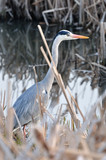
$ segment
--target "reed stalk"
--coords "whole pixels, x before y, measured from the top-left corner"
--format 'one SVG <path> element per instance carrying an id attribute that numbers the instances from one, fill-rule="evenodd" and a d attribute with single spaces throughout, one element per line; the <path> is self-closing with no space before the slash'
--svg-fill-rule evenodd
<path id="1" fill-rule="evenodd" d="M 54 0 L 52 3 L 52 0 L 46 0 L 48 1 L 40 0 L 31 0 L 33 1 L 28 0 L 24 1 L 22 0 L 18 1 L 14 0 L 7 1 L 5 0 L 1 0 L 0 3 L 0 17 L 5 18 L 5 17 L 9 17 L 13 19 L 16 17 L 25 19 L 30 20 L 37 19 L 35 20 L 41 21 L 42 17 L 43 17 L 46 24 L 46 25 L 50 25 L 52 23 L 57 23 L 72 24 L 77 22 L 78 23 L 82 25 L 87 27 L 89 23 L 90 24 L 91 28 L 93 24 L 93 28 L 92 29 L 100 27 L 100 22 L 102 17 L 103 17 L 106 10 L 105 0 L 91 0 L 93 1 L 88 0 L 84 1 L 85 0 L 77 0 L 69 1 L 71 0 L 64 1 Z M 104 21 L 105 23 L 105 18 Z"/>

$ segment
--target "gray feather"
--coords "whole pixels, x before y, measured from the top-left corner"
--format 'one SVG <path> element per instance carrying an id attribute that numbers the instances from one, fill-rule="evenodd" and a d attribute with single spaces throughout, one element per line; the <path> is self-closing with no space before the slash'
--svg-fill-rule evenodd
<path id="1" fill-rule="evenodd" d="M 13 108 L 14 108 L 18 118 L 22 126 L 23 125 L 29 123 L 32 119 L 33 118 L 38 115 L 39 111 L 39 101 L 36 95 L 38 95 L 39 94 L 44 105 L 47 105 L 48 101 L 48 97 L 49 97 L 46 91 L 44 94 L 44 89 L 41 84 L 41 83 L 40 81 L 37 85 L 38 85 L 38 92 L 40 93 L 37 93 L 37 90 L 36 84 L 35 84 L 25 91 L 17 100 L 13 106 Z M 14 116 L 14 128 L 17 128 L 18 126 L 18 124 L 16 119 Z"/>

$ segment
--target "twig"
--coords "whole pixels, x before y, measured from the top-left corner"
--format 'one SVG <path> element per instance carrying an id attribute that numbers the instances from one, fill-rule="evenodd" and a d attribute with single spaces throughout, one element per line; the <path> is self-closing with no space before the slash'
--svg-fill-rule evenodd
<path id="1" fill-rule="evenodd" d="M 44 107 L 44 112 L 51 118 L 54 123 L 55 121 L 55 120 L 48 110 Z"/>
<path id="2" fill-rule="evenodd" d="M 77 54 L 74 54 L 83 61 L 87 62 L 88 64 L 96 66 L 101 68 L 105 70 L 106 70 L 106 67 L 100 64 L 98 64 L 94 62 L 89 62 L 86 60 L 81 56 Z"/>
<path id="3" fill-rule="evenodd" d="M 46 15 L 48 13 L 59 11 L 67 9 L 67 7 L 62 7 L 64 8 L 56 8 L 43 11 L 42 14 L 44 18 L 46 25 L 49 26 L 49 25 Z"/>
<path id="4" fill-rule="evenodd" d="M 67 89 L 71 97 L 79 111 L 83 119 L 84 122 L 85 120 L 85 118 L 78 105 L 76 101 L 72 95 L 68 86 L 67 85 Z"/>
<path id="5" fill-rule="evenodd" d="M 13 111 L 17 121 L 22 134 L 23 135 L 22 127 L 20 122 L 14 109 L 13 107 Z M 12 131 L 14 132 L 19 128 L 17 128 Z"/>
<path id="6" fill-rule="evenodd" d="M 55 67 L 55 64 L 52 57 L 47 43 L 44 35 L 42 29 L 40 25 L 38 25 L 38 28 L 41 35 L 43 41 L 48 53 L 53 64 Z M 51 66 L 50 64 L 49 67 Z M 47 58 L 46 57 L 46 59 L 47 59 Z"/>

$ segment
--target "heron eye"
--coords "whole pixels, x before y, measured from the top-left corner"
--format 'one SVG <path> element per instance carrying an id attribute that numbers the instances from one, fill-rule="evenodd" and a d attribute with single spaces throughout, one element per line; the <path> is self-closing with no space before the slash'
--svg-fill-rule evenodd
<path id="1" fill-rule="evenodd" d="M 67 36 L 70 36 L 70 33 L 67 33 Z"/>

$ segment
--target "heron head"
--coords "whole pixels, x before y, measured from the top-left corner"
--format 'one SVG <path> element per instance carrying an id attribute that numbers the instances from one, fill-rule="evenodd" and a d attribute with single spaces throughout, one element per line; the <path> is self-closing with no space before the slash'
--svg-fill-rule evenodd
<path id="1" fill-rule="evenodd" d="M 62 40 L 68 40 L 81 39 L 86 39 L 90 38 L 85 36 L 74 34 L 67 30 L 62 30 L 58 32 L 57 37 L 58 35 L 61 39 Z"/>

